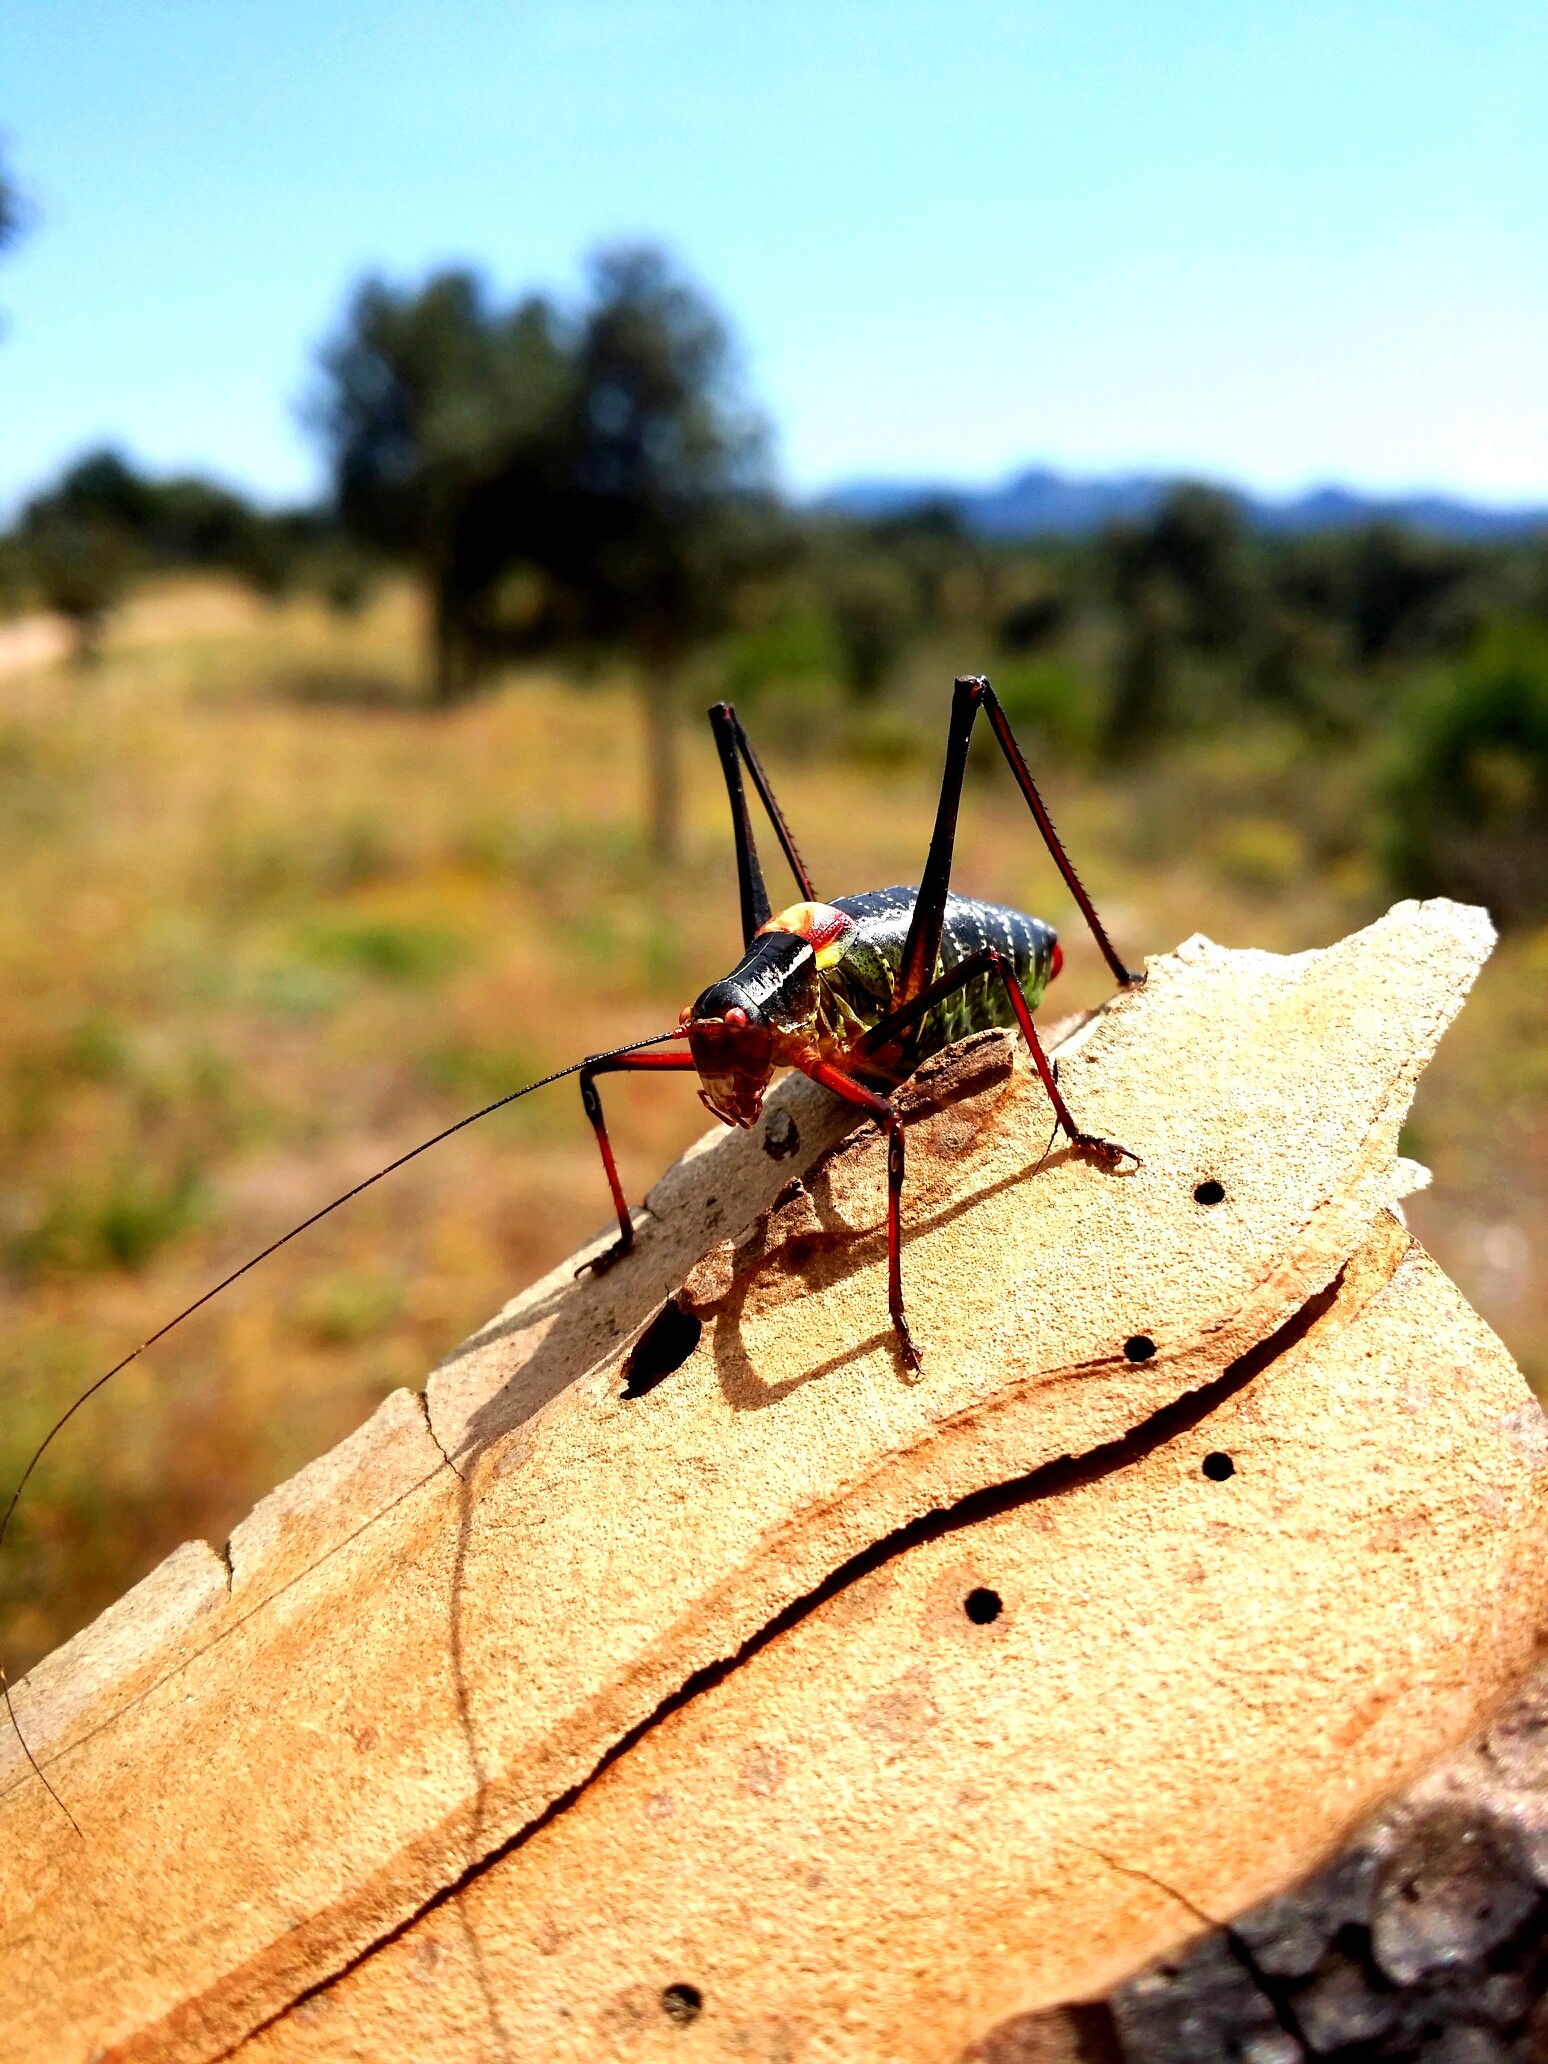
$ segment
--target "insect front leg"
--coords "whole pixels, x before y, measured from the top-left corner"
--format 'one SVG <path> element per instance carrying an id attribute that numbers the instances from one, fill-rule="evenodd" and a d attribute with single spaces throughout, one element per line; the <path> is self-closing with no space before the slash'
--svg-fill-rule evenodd
<path id="1" fill-rule="evenodd" d="M 608 1249 L 581 1265 L 576 1276 L 590 1271 L 601 1275 L 632 1249 L 634 1234 L 631 1215 L 621 1184 L 595 1079 L 598 1074 L 618 1072 L 691 1072 L 695 1068 L 691 1053 L 654 1052 L 607 1056 L 586 1064 L 580 1071 L 579 1080 L 583 1106 L 592 1125 L 600 1151 L 620 1229 L 619 1239 Z"/>
<path id="2" fill-rule="evenodd" d="M 905 1149 L 901 1118 L 887 1098 L 874 1092 L 829 1061 L 813 1061 L 804 1071 L 847 1101 L 869 1113 L 887 1139 L 888 1202 L 887 1207 L 888 1295 L 890 1314 L 905 1367 L 914 1375 L 921 1373 L 922 1361 L 908 1326 L 901 1277 L 901 1201 L 905 1167 Z"/>

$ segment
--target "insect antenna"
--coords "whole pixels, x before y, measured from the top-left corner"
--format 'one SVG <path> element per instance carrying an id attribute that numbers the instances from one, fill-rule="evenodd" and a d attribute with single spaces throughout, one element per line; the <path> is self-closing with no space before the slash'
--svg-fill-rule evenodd
<path id="1" fill-rule="evenodd" d="M 0 1520 L 0 1556 L 19 1500 L 33 1472 L 58 1435 L 82 1407 L 110 1381 L 189 1318 L 279 1250 L 369 1188 L 450 1137 L 495 1112 L 590 1065 L 683 1037 L 681 1030 L 677 1028 L 584 1059 L 500 1097 L 412 1147 L 317 1210 L 257 1252 L 172 1317 L 82 1391 L 50 1427 L 23 1470 Z M 39 1765 L 18 1723 L 7 1674 L 0 1664 L 0 1691 L 10 1723 L 33 1771 L 78 1834 L 83 1833 L 77 1821 Z"/>

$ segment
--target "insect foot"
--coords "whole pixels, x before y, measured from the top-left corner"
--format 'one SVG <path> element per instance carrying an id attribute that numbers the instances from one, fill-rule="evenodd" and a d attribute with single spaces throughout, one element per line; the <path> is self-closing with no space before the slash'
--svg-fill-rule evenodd
<path id="1" fill-rule="evenodd" d="M 621 1237 L 608 1248 L 584 1261 L 575 1268 L 574 1275 L 578 1279 L 590 1273 L 599 1276 L 608 1272 L 632 1250 L 634 1243 L 632 1233 L 627 1238 Z"/>
<path id="2" fill-rule="evenodd" d="M 1076 1151 L 1108 1171 L 1117 1171 L 1125 1160 L 1137 1170 L 1145 1165 L 1142 1157 L 1128 1148 L 1094 1135 L 1078 1134 L 1074 1142 Z"/>
<path id="3" fill-rule="evenodd" d="M 919 1350 L 905 1322 L 895 1322 L 895 1329 L 900 1357 L 910 1376 L 917 1377 L 923 1374 L 923 1361 Z"/>

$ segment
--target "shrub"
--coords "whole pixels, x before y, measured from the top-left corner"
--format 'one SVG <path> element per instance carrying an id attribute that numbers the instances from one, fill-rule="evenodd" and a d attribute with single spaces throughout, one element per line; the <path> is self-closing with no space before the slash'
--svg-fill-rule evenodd
<path id="1" fill-rule="evenodd" d="M 1468 659 L 1415 697 L 1399 719 L 1399 757 L 1389 785 L 1390 823 L 1388 857 L 1395 884 L 1413 894 L 1445 893 L 1486 903 L 1502 925 L 1548 917 L 1548 634 L 1534 625 L 1497 624 L 1483 636 Z"/>
<path id="2" fill-rule="evenodd" d="M 1073 761 L 1088 759 L 1094 752 L 1103 716 L 1102 699 L 1090 681 L 1071 664 L 1052 656 L 1013 661 L 999 666 L 994 677 L 995 691 L 1025 750 L 1037 756 L 1047 754 Z"/>
<path id="3" fill-rule="evenodd" d="M 447 975 L 462 957 L 462 942 L 454 933 L 434 925 L 360 917 L 321 923 L 313 928 L 306 942 L 311 956 L 322 965 L 348 970 L 368 977 L 410 986 L 430 984 Z"/>
<path id="4" fill-rule="evenodd" d="M 82 1186 L 66 1186 L 49 1199 L 32 1223 L 10 1240 L 6 1259 L 24 1278 L 45 1272 L 137 1271 L 200 1219 L 206 1194 L 199 1175 L 190 1169 L 161 1172 L 139 1168 L 121 1168 L 96 1182 Z"/>

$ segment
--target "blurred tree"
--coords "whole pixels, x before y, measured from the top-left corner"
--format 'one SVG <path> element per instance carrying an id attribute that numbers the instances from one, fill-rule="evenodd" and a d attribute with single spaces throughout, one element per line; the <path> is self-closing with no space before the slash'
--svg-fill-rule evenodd
<path id="1" fill-rule="evenodd" d="M 957 613 L 952 606 L 955 596 L 968 589 L 977 600 L 982 590 L 983 554 L 980 545 L 968 534 L 959 510 L 947 500 L 935 499 L 866 525 L 864 536 L 877 554 L 903 574 L 912 589 L 911 617 L 916 628 L 929 632 Z"/>
<path id="2" fill-rule="evenodd" d="M 1011 603 L 1001 614 L 996 627 L 998 642 L 1007 653 L 1025 655 L 1041 649 L 1059 637 L 1070 621 L 1071 609 L 1068 597 L 1052 587 L 1044 587 Z"/>
<path id="3" fill-rule="evenodd" d="M 1400 759 L 1390 787 L 1391 830 L 1389 856 L 1395 882 L 1404 893 L 1450 895 L 1486 903 L 1501 924 L 1523 923 L 1548 917 L 1548 635 L 1537 625 L 1506 622 L 1484 634 L 1470 657 L 1419 694 L 1400 716 Z"/>
<path id="4" fill-rule="evenodd" d="M 9 614 L 20 605 L 26 593 L 30 575 L 26 554 L 15 537 L 0 538 L 0 616 Z M 19 194 L 2 156 L 0 154 L 0 252 L 17 240 L 24 225 L 24 213 Z"/>
<path id="5" fill-rule="evenodd" d="M 4 140 L 0 138 L 0 252 L 4 252 L 18 241 L 28 225 L 30 212 L 19 188 L 5 160 Z M 0 314 L 0 335 L 5 331 L 4 317 Z"/>
<path id="6" fill-rule="evenodd" d="M 905 568 L 884 553 L 861 545 L 857 549 L 826 552 L 819 563 L 817 585 L 820 599 L 832 624 L 840 670 L 846 686 L 858 700 L 871 700 L 880 693 L 915 627 L 915 591 Z"/>
<path id="7" fill-rule="evenodd" d="M 675 858 L 680 835 L 679 702 L 682 665 L 695 645 L 726 627 L 739 582 L 766 567 L 776 547 L 764 425 L 743 399 L 730 335 L 718 313 L 662 252 L 649 246 L 602 251 L 591 263 L 591 297 L 576 340 L 566 471 L 558 520 L 534 552 L 540 567 L 562 587 L 570 620 L 584 643 L 630 655 L 639 668 L 647 732 L 650 841 L 658 860 Z"/>
<path id="8" fill-rule="evenodd" d="M 1175 659 L 1183 651 L 1219 655 L 1239 647 L 1252 619 L 1253 597 L 1244 526 L 1235 499 L 1217 490 L 1186 483 L 1173 488 L 1148 520 L 1112 526 L 1098 541 L 1110 595 L 1119 609 L 1122 631 L 1105 744 L 1109 758 L 1122 758 L 1142 750 L 1174 725 Z"/>
<path id="9" fill-rule="evenodd" d="M 75 634 L 77 662 L 89 663 L 97 659 L 105 620 L 135 572 L 136 558 L 131 539 L 120 526 L 100 517 L 71 510 L 51 496 L 36 498 L 24 511 L 18 531 L 31 580 L 47 604 L 69 621 Z"/>
<path id="10" fill-rule="evenodd" d="M 24 225 L 24 210 L 17 187 L 2 157 L 0 157 L 0 249 L 6 248 L 17 240 Z"/>
<path id="11" fill-rule="evenodd" d="M 494 308 L 476 276 L 456 269 L 435 275 L 418 289 L 401 291 L 376 278 L 357 289 L 341 332 L 321 353 L 321 383 L 308 411 L 329 452 L 338 512 L 347 532 L 363 545 L 408 558 L 425 580 L 431 611 L 432 689 L 437 701 L 450 703 L 474 687 L 497 649 L 483 632 L 476 604 L 488 598 L 518 541 L 510 535 L 513 511 L 530 525 L 546 496 L 529 491 L 542 484 L 554 489 L 574 373 L 557 317 L 547 301 L 534 295 L 507 312 Z"/>
<path id="12" fill-rule="evenodd" d="M 252 537 L 261 519 L 240 495 L 191 475 L 159 482 L 141 473 L 118 452 L 106 448 L 89 453 L 71 465 L 45 498 L 50 508 L 83 524 L 105 526 L 117 530 L 147 564 L 165 567 L 239 567 L 250 554 Z"/>
<path id="13" fill-rule="evenodd" d="M 72 463 L 53 487 L 34 498 L 23 518 L 18 539 L 22 559 L 31 563 L 34 582 L 55 605 L 85 625 L 87 646 L 99 635 L 103 618 L 133 573 L 181 568 L 230 571 L 262 593 L 274 597 L 306 579 L 332 600 L 335 590 L 346 591 L 352 604 L 363 594 L 374 570 L 324 513 L 312 511 L 263 513 L 233 491 L 193 475 L 158 480 L 141 472 L 120 452 L 103 447 Z"/>
<path id="14" fill-rule="evenodd" d="M 545 650 L 625 654 L 640 669 L 648 739 L 651 845 L 665 859 L 676 851 L 680 810 L 677 702 L 682 664 L 695 644 L 724 627 L 737 580 L 765 562 L 771 536 L 764 427 L 741 398 L 729 333 L 706 299 L 653 247 L 620 247 L 593 258 L 589 302 L 572 323 L 537 295 L 501 311 L 471 273 L 449 271 L 406 293 L 373 279 L 358 290 L 341 333 L 324 351 L 312 417 L 330 452 L 339 513 L 356 540 L 409 559 L 422 572 L 432 603 L 435 697 L 445 703 L 467 692 L 500 656 Z"/>
<path id="15" fill-rule="evenodd" d="M 1484 558 L 1478 549 L 1458 542 L 1432 538 L 1395 523 L 1379 522 L 1356 530 L 1289 542 L 1275 558 L 1272 582 L 1280 602 L 1306 617 L 1339 626 L 1354 662 L 1367 669 L 1388 660 L 1460 649 L 1477 628 L 1478 616 L 1466 593 Z"/>

